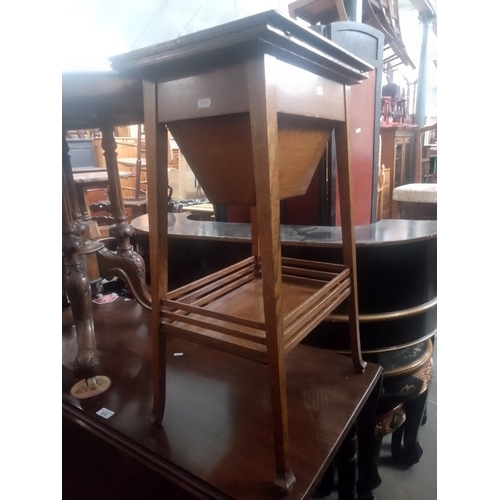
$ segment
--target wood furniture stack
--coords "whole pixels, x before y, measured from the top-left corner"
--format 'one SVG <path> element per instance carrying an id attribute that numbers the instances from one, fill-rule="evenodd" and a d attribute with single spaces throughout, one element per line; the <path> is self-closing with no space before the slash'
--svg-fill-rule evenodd
<path id="1" fill-rule="evenodd" d="M 391 202 L 390 214 L 384 214 L 384 218 L 398 218 L 398 211 L 397 202 L 392 199 L 392 194 L 394 189 L 409 182 L 411 171 L 411 164 L 412 150 L 414 142 L 416 126 L 412 125 L 395 125 L 389 126 L 383 126 L 380 128 L 381 136 L 381 163 L 387 170 L 390 180 L 387 190 L 384 194 L 384 197 L 389 198 Z"/>
<path id="2" fill-rule="evenodd" d="M 154 398 L 153 420 L 161 426 L 165 408 L 166 338 L 175 335 L 268 365 L 275 445 L 276 485 L 284 491 L 289 491 L 296 480 L 290 466 L 286 384 L 284 357 L 342 302 L 347 302 L 351 351 L 355 372 L 362 372 L 365 365 L 360 355 L 355 247 L 350 173 L 349 128 L 349 87 L 366 79 L 371 66 L 330 41 L 275 11 L 269 11 L 160 44 L 111 58 L 113 68 L 122 75 L 143 79 L 144 113 L 147 153 L 151 277 Z M 168 267 L 167 171 L 165 167 L 168 149 L 165 125 L 169 129 L 211 202 L 251 207 L 252 251 L 250 256 L 238 263 L 175 290 L 168 290 Z M 307 188 L 333 128 L 336 140 L 343 244 L 343 264 L 281 258 L 280 233 L 280 200 L 304 194 Z"/>

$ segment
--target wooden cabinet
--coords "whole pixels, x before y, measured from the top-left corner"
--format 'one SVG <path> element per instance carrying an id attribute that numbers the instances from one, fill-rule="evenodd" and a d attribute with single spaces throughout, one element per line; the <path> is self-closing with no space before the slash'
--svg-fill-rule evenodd
<path id="1" fill-rule="evenodd" d="M 101 138 L 73 138 L 65 140 L 69 147 L 69 154 L 71 158 L 71 164 L 72 168 L 91 167 L 105 167 L 102 148 L 101 147 Z"/>
<path id="2" fill-rule="evenodd" d="M 381 167 L 385 166 L 386 175 L 389 175 L 390 181 L 386 183 L 382 195 L 386 199 L 391 199 L 390 214 L 384 213 L 379 215 L 379 219 L 384 218 L 398 218 L 397 202 L 392 201 L 392 193 L 395 187 L 412 182 L 413 176 L 411 164 L 413 143 L 416 127 L 411 125 L 404 125 L 398 126 L 394 125 L 392 126 L 381 126 L 380 130 L 381 138 Z"/>

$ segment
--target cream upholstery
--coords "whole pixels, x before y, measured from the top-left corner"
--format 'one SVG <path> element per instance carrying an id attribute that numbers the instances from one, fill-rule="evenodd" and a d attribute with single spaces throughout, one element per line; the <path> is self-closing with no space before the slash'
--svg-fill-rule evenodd
<path id="1" fill-rule="evenodd" d="M 437 183 L 414 183 L 397 187 L 393 191 L 393 200 L 400 202 L 425 203 L 437 203 Z"/>

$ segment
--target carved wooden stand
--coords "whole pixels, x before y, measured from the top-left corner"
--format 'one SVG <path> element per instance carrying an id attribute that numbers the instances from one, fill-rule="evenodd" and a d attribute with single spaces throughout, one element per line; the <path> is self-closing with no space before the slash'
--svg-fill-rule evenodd
<path id="1" fill-rule="evenodd" d="M 62 165 L 63 169 L 62 184 L 62 222 L 63 284 L 69 299 L 76 327 L 78 342 L 78 352 L 74 364 L 75 376 L 89 379 L 97 375 L 100 367 L 96 351 L 92 313 L 90 282 L 87 278 L 87 254 L 95 259 L 95 253 L 104 247 L 103 243 L 88 239 L 88 229 L 78 204 L 71 169 L 70 158 L 68 154 L 69 148 L 63 136 Z"/>
<path id="2" fill-rule="evenodd" d="M 153 356 L 155 361 L 153 422 L 161 425 L 164 415 L 166 380 L 165 342 L 168 335 L 177 335 L 268 365 L 273 419 L 277 486 L 284 491 L 290 490 L 296 480 L 290 466 L 284 355 L 292 349 L 344 299 L 348 303 L 351 349 L 355 372 L 362 372 L 365 365 L 360 354 L 355 251 L 352 216 L 348 134 L 348 87 L 366 78 L 371 67 L 329 41 L 276 12 L 267 12 L 169 42 L 112 58 L 113 67 L 124 74 L 143 78 L 149 197 Z M 165 129 L 167 125 L 211 202 L 252 206 L 252 255 L 239 263 L 175 290 L 167 291 L 167 172 L 165 168 L 167 148 Z M 343 242 L 343 265 L 281 258 L 280 235 L 280 200 L 305 193 L 333 128 L 336 136 Z"/>
<path id="3" fill-rule="evenodd" d="M 92 266 L 93 274 L 110 279 L 116 275 L 125 280 L 138 302 L 145 307 L 150 307 L 151 299 L 146 283 L 145 262 L 133 249 L 129 239 L 135 230 L 126 220 L 117 162 L 116 145 L 113 134 L 114 125 L 135 124 L 143 121 L 142 87 L 140 83 L 122 78 L 110 72 L 85 73 L 63 73 L 62 86 L 62 111 L 63 133 L 62 156 L 63 178 L 63 226 L 64 286 L 69 297 L 76 325 L 79 349 L 75 364 L 75 375 L 90 378 L 95 376 L 99 366 L 95 344 L 90 287 L 87 271 Z M 86 220 L 88 216 L 80 205 L 75 187 L 68 147 L 65 138 L 65 130 L 95 129 L 101 130 L 109 184 L 109 194 L 114 222 L 109 232 L 116 241 L 116 251 L 109 251 L 101 241 L 90 241 Z"/>
<path id="4" fill-rule="evenodd" d="M 107 280 L 117 275 L 126 282 L 132 294 L 141 305 L 147 308 L 151 308 L 151 297 L 146 282 L 145 262 L 141 256 L 133 250 L 130 239 L 135 233 L 135 229 L 127 221 L 120 183 L 116 149 L 116 144 L 113 133 L 114 128 L 112 122 L 103 122 L 100 128 L 102 135 L 102 146 L 104 153 L 109 182 L 108 196 L 109 196 L 113 221 L 109 233 L 116 241 L 116 251 L 112 251 L 105 247 L 98 252 L 99 270 Z"/>

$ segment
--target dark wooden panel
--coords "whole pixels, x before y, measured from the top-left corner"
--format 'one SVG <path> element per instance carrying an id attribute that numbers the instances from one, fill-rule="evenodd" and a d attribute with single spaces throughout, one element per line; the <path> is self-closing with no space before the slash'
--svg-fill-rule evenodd
<path id="1" fill-rule="evenodd" d="M 110 389 L 97 397 L 78 401 L 68 393 L 74 381 L 72 367 L 76 346 L 76 336 L 70 309 L 63 310 L 63 403 L 64 415 L 169 479 L 203 498 L 235 498 L 250 499 L 283 498 L 274 488 L 273 440 L 268 376 L 265 366 L 182 340 L 169 338 L 167 342 L 167 406 L 162 427 L 152 427 L 148 420 L 152 402 L 152 389 L 148 324 L 149 312 L 133 301 L 118 298 L 114 303 L 93 306 L 97 344 L 103 372 L 113 380 Z M 290 428 L 291 462 L 298 480 L 288 498 L 307 498 L 319 481 L 323 472 L 333 457 L 380 376 L 380 368 L 370 363 L 364 374 L 355 374 L 352 361 L 349 357 L 307 346 L 297 346 L 286 358 Z M 116 413 L 107 420 L 95 414 L 103 407 Z M 96 465 L 100 461 L 96 448 Z M 88 457 L 88 450 L 81 455 Z"/>

